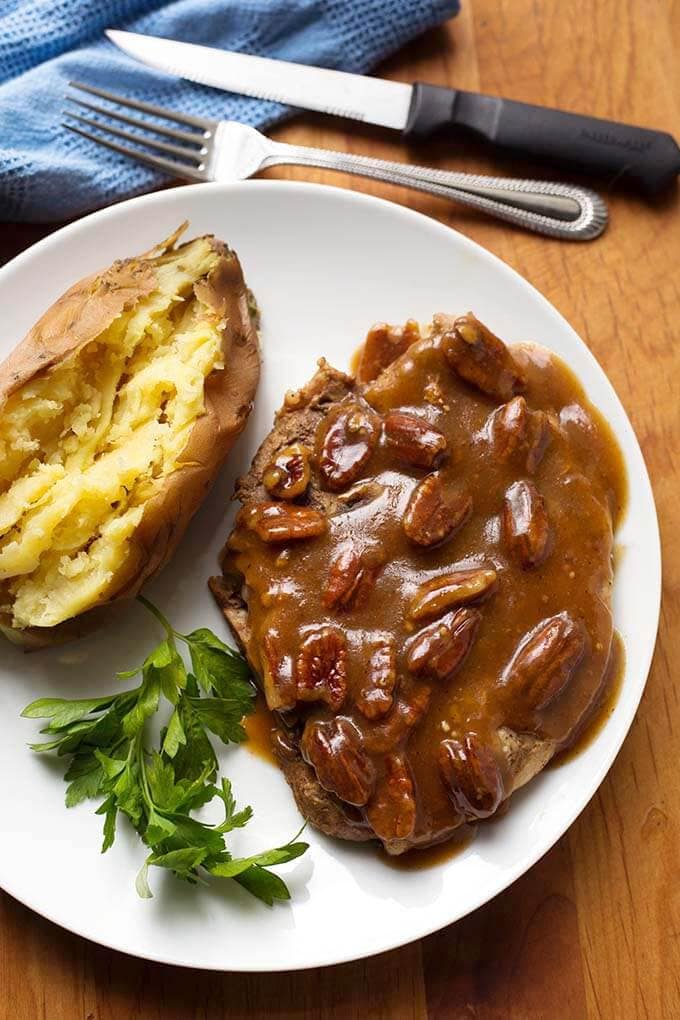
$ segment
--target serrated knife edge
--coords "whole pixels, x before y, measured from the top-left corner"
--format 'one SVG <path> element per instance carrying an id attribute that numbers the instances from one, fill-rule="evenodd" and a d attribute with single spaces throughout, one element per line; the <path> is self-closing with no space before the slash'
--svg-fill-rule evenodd
<path id="1" fill-rule="evenodd" d="M 205 46 L 115 30 L 107 30 L 106 34 L 111 42 L 135 58 L 157 69 L 207 86 L 329 114 L 373 123 L 402 131 L 406 125 L 412 92 L 411 85 L 329 69 L 211 48 Z"/>

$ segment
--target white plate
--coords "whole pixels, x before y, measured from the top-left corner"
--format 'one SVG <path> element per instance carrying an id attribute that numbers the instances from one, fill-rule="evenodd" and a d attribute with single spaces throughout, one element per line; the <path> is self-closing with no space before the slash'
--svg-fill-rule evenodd
<path id="1" fill-rule="evenodd" d="M 154 900 L 138 900 L 133 883 L 145 850 L 123 823 L 113 849 L 100 857 L 100 822 L 89 803 L 68 811 L 63 804 L 62 765 L 31 753 L 25 744 L 36 736 L 36 723 L 18 718 L 27 701 L 46 695 L 82 696 L 115 688 L 113 673 L 139 661 L 154 631 L 142 608 L 133 605 L 119 624 L 76 645 L 26 656 L 3 642 L 0 652 L 2 739 L 0 743 L 0 885 L 19 900 L 62 926 L 105 945 L 153 960 L 219 970 L 268 971 L 327 965 L 379 952 L 418 938 L 460 918 L 503 890 L 552 846 L 588 802 L 611 765 L 631 723 L 645 684 L 657 630 L 660 590 L 660 549 L 654 501 L 640 449 L 622 406 L 593 356 L 557 311 L 526 281 L 476 244 L 436 222 L 396 205 L 346 191 L 299 183 L 251 182 L 237 186 L 201 185 L 170 190 L 117 205 L 60 230 L 14 260 L 0 274 L 3 356 L 24 334 L 46 307 L 74 281 L 117 258 L 141 252 L 189 218 L 192 233 L 213 232 L 234 245 L 262 309 L 264 370 L 256 408 L 246 432 L 169 568 L 150 587 L 150 593 L 182 630 L 205 624 L 224 634 L 225 628 L 205 586 L 233 514 L 227 502 L 236 475 L 245 469 L 286 389 L 308 379 L 320 354 L 342 369 L 373 320 L 427 319 L 435 311 L 473 310 L 505 340 L 539 340 L 567 360 L 611 423 L 624 452 L 631 486 L 628 514 L 617 538 L 621 547 L 614 594 L 615 619 L 627 649 L 626 675 L 616 709 L 596 741 L 573 762 L 544 774 L 514 798 L 509 815 L 487 829 L 460 855 L 428 870 L 405 872 L 387 867 L 373 851 L 329 840 L 309 830 L 309 854 L 282 870 L 293 892 L 292 902 L 269 910 L 229 882 L 206 889 L 189 887 L 169 876 L 153 875 Z M 240 801 L 254 805 L 255 820 L 233 840 L 238 852 L 278 844 L 296 831 L 300 821 L 287 786 L 275 768 L 241 748 L 221 756 Z"/>

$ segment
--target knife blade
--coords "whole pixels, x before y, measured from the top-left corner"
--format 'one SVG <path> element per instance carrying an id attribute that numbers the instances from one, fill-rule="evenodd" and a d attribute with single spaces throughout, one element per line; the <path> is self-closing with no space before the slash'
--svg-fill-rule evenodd
<path id="1" fill-rule="evenodd" d="M 206 85 L 241 94 L 347 118 L 361 120 L 397 130 L 404 130 L 411 100 L 412 85 L 344 72 L 222 50 L 204 46 L 122 31 L 107 30 L 106 34 L 111 41 L 130 55 L 156 69 Z"/>
<path id="2" fill-rule="evenodd" d="M 653 194 L 671 185 L 680 172 L 680 149 L 672 136 L 664 132 L 477 93 L 421 83 L 409 84 L 230 51 L 124 31 L 107 30 L 108 39 L 125 52 L 155 69 L 215 88 L 399 130 L 408 139 L 418 139 L 446 131 L 466 131 L 491 143 L 498 148 L 570 165 L 616 179 L 623 178 Z"/>

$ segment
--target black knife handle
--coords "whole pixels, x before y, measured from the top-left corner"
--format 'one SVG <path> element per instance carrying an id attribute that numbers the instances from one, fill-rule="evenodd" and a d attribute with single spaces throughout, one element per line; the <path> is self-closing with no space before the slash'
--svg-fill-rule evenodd
<path id="1" fill-rule="evenodd" d="M 673 183 L 680 172 L 680 149 L 672 136 L 667 133 L 505 99 L 420 83 L 415 83 L 405 132 L 405 137 L 424 138 L 447 128 L 462 127 L 498 146 L 535 157 L 576 165 L 586 172 L 626 178 L 651 193 L 658 192 Z"/>

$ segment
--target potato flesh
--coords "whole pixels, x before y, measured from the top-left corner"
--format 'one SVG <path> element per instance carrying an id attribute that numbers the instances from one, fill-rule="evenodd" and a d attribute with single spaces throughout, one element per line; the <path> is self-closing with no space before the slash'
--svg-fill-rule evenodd
<path id="1" fill-rule="evenodd" d="M 207 376 L 222 365 L 221 326 L 214 313 L 195 296 L 192 284 L 208 274 L 219 258 L 206 240 L 201 239 L 161 258 L 157 264 L 157 289 L 110 325 L 97 339 L 34 379 L 9 398 L 0 414 L 0 605 L 12 614 L 14 627 L 52 627 L 107 599 L 133 577 L 139 566 L 132 536 L 142 517 L 145 503 L 162 487 L 168 475 L 177 468 L 195 421 L 204 411 L 204 384 Z"/>

